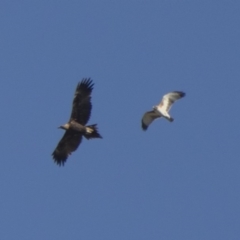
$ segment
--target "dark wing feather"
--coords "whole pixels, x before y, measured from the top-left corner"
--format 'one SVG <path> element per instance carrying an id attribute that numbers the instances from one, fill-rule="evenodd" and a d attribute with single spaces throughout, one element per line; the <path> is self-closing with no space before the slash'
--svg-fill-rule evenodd
<path id="1" fill-rule="evenodd" d="M 73 101 L 72 109 L 71 118 L 70 120 L 74 120 L 79 123 L 83 125 L 86 125 L 90 117 L 91 113 L 92 106 L 91 101 L 91 93 L 93 89 L 93 85 L 94 85 L 91 79 L 90 78 L 86 79 L 88 78 L 84 79 L 78 84 L 76 89 L 75 94 Z"/>
<path id="2" fill-rule="evenodd" d="M 156 111 L 151 110 L 153 111 L 149 111 L 147 112 L 143 115 L 141 123 L 142 123 L 142 128 L 145 132 L 146 131 L 148 127 L 155 119 L 160 117 L 160 115 L 156 113 L 154 112 Z"/>
<path id="3" fill-rule="evenodd" d="M 82 136 L 80 133 L 71 131 L 72 130 L 67 130 L 62 138 L 59 142 L 56 148 L 52 154 L 54 160 L 59 166 L 64 165 L 69 155 L 76 150 L 81 142 L 82 138 Z"/>

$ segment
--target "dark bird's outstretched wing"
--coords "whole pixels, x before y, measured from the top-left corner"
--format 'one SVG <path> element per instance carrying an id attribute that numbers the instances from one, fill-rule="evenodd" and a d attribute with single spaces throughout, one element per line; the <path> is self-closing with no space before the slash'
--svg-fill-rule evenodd
<path id="1" fill-rule="evenodd" d="M 59 142 L 56 148 L 52 154 L 54 160 L 59 166 L 64 165 L 69 155 L 76 150 L 81 142 L 82 138 L 82 136 L 80 133 L 71 131 L 72 130 L 67 130 L 62 138 Z"/>
<path id="2" fill-rule="evenodd" d="M 91 101 L 91 93 L 93 89 L 93 85 L 94 85 L 91 79 L 89 78 L 85 78 L 78 84 L 76 89 L 75 94 L 73 101 L 72 109 L 71 118 L 70 120 L 74 120 L 79 123 L 83 125 L 86 125 L 90 117 L 91 113 L 92 106 Z"/>

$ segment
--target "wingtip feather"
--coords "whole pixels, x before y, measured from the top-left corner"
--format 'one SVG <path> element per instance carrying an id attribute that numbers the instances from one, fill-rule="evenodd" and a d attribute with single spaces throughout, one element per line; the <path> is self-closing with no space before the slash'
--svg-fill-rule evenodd
<path id="1" fill-rule="evenodd" d="M 90 78 L 84 78 L 80 81 L 82 82 L 79 82 L 77 86 L 77 90 L 81 89 L 85 91 L 91 92 L 93 90 L 94 84 L 92 79 Z"/>
<path id="2" fill-rule="evenodd" d="M 182 98 L 183 97 L 185 97 L 186 93 L 181 91 L 174 91 L 174 93 L 180 94 L 178 95 Z"/>
<path id="3" fill-rule="evenodd" d="M 145 131 L 147 130 L 148 126 L 145 124 L 144 123 L 142 120 L 142 130 Z"/>
<path id="4" fill-rule="evenodd" d="M 55 150 L 52 154 L 53 159 L 55 163 L 59 166 L 64 166 L 65 163 L 68 157 L 69 156 L 63 156 L 57 155 L 56 151 Z"/>

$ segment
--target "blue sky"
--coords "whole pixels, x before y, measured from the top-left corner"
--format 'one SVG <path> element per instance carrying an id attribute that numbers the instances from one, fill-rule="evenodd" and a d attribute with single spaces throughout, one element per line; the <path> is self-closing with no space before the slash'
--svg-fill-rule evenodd
<path id="1" fill-rule="evenodd" d="M 21 239 L 50 240 L 54 239 L 91 240 L 153 240 L 164 239 L 169 240 L 240 239 L 240 162 L 239 131 L 240 113 L 238 109 L 240 82 L 240 3 L 236 1 L 44 1 L 8 1 L 2 0 L 0 4 L 0 93 L 1 124 L 0 211 L 0 238 L 4 240 Z M 74 91 L 77 84 L 84 77 L 91 77 L 95 84 L 92 97 L 93 109 L 89 124 L 97 123 L 103 138 L 89 141 L 84 139 L 78 150 L 72 154 L 64 167 L 58 167 L 51 158 L 51 154 L 64 132 L 56 128 L 69 120 Z M 170 113 L 176 119 L 172 124 L 163 119 L 154 122 L 145 133 L 141 130 L 140 123 L 143 113 L 159 102 L 163 94 L 175 90 L 186 91 L 186 97 L 175 104 Z"/>

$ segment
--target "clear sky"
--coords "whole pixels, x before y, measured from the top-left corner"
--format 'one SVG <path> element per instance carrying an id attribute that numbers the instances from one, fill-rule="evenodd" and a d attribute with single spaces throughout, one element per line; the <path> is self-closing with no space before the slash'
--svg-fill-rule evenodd
<path id="1" fill-rule="evenodd" d="M 160 240 L 211 240 L 240 239 L 240 113 L 238 105 L 240 101 L 240 1 L 186 1 L 157 0 L 153 1 L 99 1 L 68 1 L 46 0 L 36 1 L 0 0 L 0 91 L 1 127 L 0 208 L 0 240 L 7 240 L 67 240 Z M 56 127 L 69 121 L 74 91 L 77 84 L 83 77 L 91 77 L 95 84 L 92 96 L 93 110 L 89 124 L 97 123 L 103 139 L 89 140 L 84 139 L 78 150 L 71 155 L 63 168 L 53 162 L 51 154 L 64 132 Z M 146 132 L 142 131 L 140 124 L 143 113 L 159 102 L 163 94 L 175 90 L 186 91 L 186 97 L 176 103 L 170 111 L 175 120 L 172 124 L 164 119 L 155 121 Z"/>

